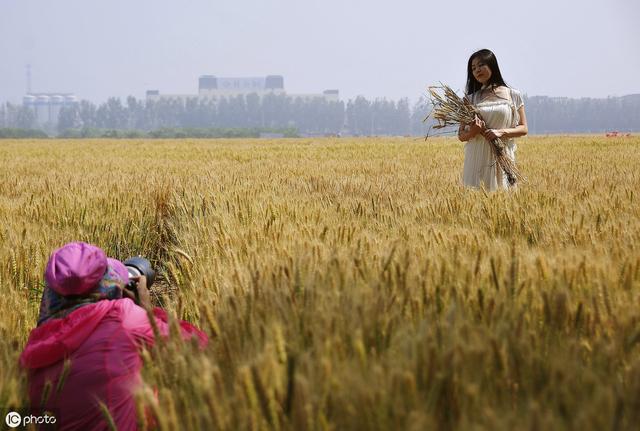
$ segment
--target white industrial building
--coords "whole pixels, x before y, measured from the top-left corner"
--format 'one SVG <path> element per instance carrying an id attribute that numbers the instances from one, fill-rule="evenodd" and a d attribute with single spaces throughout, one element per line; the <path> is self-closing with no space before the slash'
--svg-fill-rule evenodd
<path id="1" fill-rule="evenodd" d="M 271 75 L 264 77 L 240 77 L 232 78 L 218 77 L 210 75 L 204 75 L 199 78 L 198 87 L 198 94 L 162 94 L 157 90 L 148 90 L 146 94 L 147 101 L 172 100 L 180 101 L 184 103 L 190 99 L 205 100 L 214 102 L 223 98 L 229 98 L 241 95 L 246 96 L 250 94 L 256 94 L 260 97 L 270 94 L 282 94 L 292 98 L 301 98 L 305 100 L 310 100 L 316 98 L 321 98 L 327 101 L 339 101 L 339 94 L 338 90 L 326 90 L 322 93 L 312 94 L 287 94 L 284 88 L 284 78 L 279 75 Z"/>
<path id="2" fill-rule="evenodd" d="M 78 99 L 74 94 L 66 93 L 29 93 L 23 97 L 23 106 L 34 110 L 37 125 L 41 127 L 44 126 L 53 126 L 57 125 L 60 112 L 63 107 L 73 106 L 78 103 Z"/>

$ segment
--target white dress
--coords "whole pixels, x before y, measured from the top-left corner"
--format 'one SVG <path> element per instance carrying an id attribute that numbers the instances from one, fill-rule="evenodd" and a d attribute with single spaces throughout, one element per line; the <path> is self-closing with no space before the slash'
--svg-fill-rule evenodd
<path id="1" fill-rule="evenodd" d="M 463 182 L 464 186 L 478 188 L 483 186 L 486 190 L 491 191 L 508 188 L 507 179 L 501 169 L 497 169 L 490 142 L 485 139 L 483 135 L 479 134 L 465 144 L 464 153 Z M 519 91 L 509 88 L 508 94 L 510 99 L 493 99 L 489 101 L 475 102 L 479 97 L 479 92 L 473 93 L 469 98 L 479 112 L 487 127 L 493 129 L 514 128 L 519 122 L 517 110 L 524 105 Z M 505 141 L 506 146 L 505 150 L 508 157 L 515 161 L 516 144 L 513 138 Z"/>

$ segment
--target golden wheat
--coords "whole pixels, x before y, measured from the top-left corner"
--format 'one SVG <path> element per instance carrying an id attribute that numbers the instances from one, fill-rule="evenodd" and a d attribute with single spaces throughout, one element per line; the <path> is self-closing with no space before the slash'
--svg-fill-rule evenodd
<path id="1" fill-rule="evenodd" d="M 162 429 L 628 429 L 640 423 L 640 252 L 640 205 L 637 194 L 640 184 L 640 138 L 550 137 L 520 139 L 517 157 L 530 181 L 516 191 L 492 193 L 461 188 L 462 145 L 453 139 L 361 139 L 113 141 L 0 141 L 0 311 L 0 406 L 18 407 L 26 405 L 26 380 L 16 361 L 36 318 L 43 271 L 50 251 L 68 241 L 81 240 L 99 245 L 120 260 L 134 254 L 148 255 L 161 270 L 155 301 L 204 328 L 213 338 L 206 352 L 172 339 L 145 354 L 145 386 L 137 395 L 141 427 L 148 427 L 145 409 Z"/>

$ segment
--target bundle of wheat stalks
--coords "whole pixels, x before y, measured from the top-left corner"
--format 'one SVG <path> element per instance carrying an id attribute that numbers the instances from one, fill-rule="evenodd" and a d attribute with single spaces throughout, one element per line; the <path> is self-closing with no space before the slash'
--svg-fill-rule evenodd
<path id="1" fill-rule="evenodd" d="M 483 119 L 474 106 L 466 99 L 461 98 L 447 85 L 442 84 L 439 86 L 430 86 L 428 89 L 433 107 L 432 112 L 425 118 L 424 122 L 430 117 L 436 120 L 438 124 L 434 126 L 435 130 L 449 126 L 457 126 L 461 124 L 469 124 L 474 122 L 476 118 Z M 525 179 L 516 166 L 514 161 L 505 153 L 505 143 L 499 138 L 495 138 L 491 143 L 496 165 L 504 172 L 510 186 L 515 186 L 517 182 Z"/>

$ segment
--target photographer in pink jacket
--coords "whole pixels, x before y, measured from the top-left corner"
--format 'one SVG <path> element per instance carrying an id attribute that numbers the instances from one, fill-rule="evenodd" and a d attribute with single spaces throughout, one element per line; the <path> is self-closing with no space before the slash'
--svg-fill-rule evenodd
<path id="1" fill-rule="evenodd" d="M 169 332 L 166 312 L 159 308 L 152 308 L 145 275 L 129 278 L 129 272 L 122 262 L 107 257 L 100 248 L 86 243 L 78 242 L 68 244 L 53 252 L 48 262 L 45 273 L 45 285 L 37 327 L 33 329 L 20 358 L 20 363 L 28 372 L 31 407 L 34 412 L 52 411 L 57 419 L 56 425 L 58 430 L 108 430 L 108 424 L 100 404 L 108 410 L 118 430 L 135 430 L 137 426 L 134 392 L 141 382 L 142 361 L 140 352 L 143 347 L 150 347 L 155 343 L 154 330 L 147 311 L 153 314 L 158 333 L 166 337 Z M 196 338 L 201 348 L 207 345 L 207 335 L 190 324 L 180 321 L 181 336 L 185 339 Z"/>

